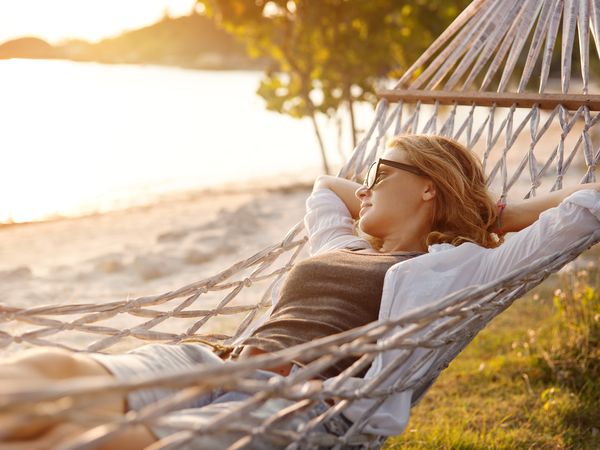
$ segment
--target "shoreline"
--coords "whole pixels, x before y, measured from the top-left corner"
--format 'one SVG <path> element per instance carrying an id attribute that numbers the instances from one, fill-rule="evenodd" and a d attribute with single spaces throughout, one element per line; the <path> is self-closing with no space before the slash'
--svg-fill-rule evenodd
<path id="1" fill-rule="evenodd" d="M 134 203 L 129 205 L 104 211 L 95 211 L 74 215 L 53 215 L 34 220 L 19 222 L 0 222 L 0 232 L 7 229 L 30 226 L 97 217 L 118 212 L 132 212 L 138 210 L 145 210 L 166 202 L 178 202 L 195 201 L 204 196 L 232 196 L 244 194 L 258 195 L 264 193 L 286 193 L 310 189 L 315 181 L 299 180 L 280 183 L 274 181 L 261 183 L 257 181 L 241 182 L 227 186 L 223 185 L 212 187 L 190 189 L 160 194 L 138 204 Z"/>
<path id="2" fill-rule="evenodd" d="M 303 219 L 306 201 L 313 184 L 295 182 L 277 186 L 249 186 L 242 191 L 232 186 L 224 192 L 217 189 L 188 192 L 169 197 L 169 201 L 82 217 L 1 227 L 0 266 L 0 282 L 3 288 L 2 306 L 27 310 L 47 306 L 86 304 L 98 305 L 163 294 L 209 278 L 283 240 L 290 229 Z M 202 329 L 209 333 L 231 333 L 247 313 L 213 317 Z M 253 304 L 263 296 L 271 280 L 266 278 L 239 292 L 232 306 Z M 81 332 L 61 334 L 49 339 L 79 348 L 98 339 L 98 335 Z M 193 302 L 192 310 L 214 308 L 228 295 L 227 291 L 215 290 L 203 294 Z M 145 322 L 147 318 L 118 313 L 106 325 L 117 329 L 130 328 Z M 30 332 L 37 327 L 26 320 L 8 321 L 0 327 L 0 331 L 15 336 Z M 198 318 L 175 318 L 159 327 L 162 331 L 178 333 L 192 326 Z M 48 317 L 52 320 L 75 321 L 78 314 Z M 254 267 L 232 274 L 231 281 L 244 278 Z M 28 344 L 15 344 L 0 353 L 16 351 Z M 176 303 L 155 306 L 156 311 L 175 308 Z M 130 339 L 122 345 L 135 345 Z M 114 350 L 124 349 L 120 343 Z"/>
<path id="3" fill-rule="evenodd" d="M 312 183 L 296 182 L 277 186 L 252 186 L 242 190 L 232 187 L 226 190 L 209 189 L 167 196 L 151 204 L 84 216 L 0 226 L 3 244 L 0 248 L 0 282 L 4 285 L 4 304 L 23 307 L 56 302 L 79 302 L 83 297 L 89 300 L 144 295 L 172 289 L 211 275 L 233 263 L 283 239 L 286 233 L 303 218 L 306 199 L 311 191 Z"/>

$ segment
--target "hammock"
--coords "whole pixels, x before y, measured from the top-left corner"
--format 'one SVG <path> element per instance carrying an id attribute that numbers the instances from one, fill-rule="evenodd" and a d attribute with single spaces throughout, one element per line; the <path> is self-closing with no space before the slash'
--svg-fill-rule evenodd
<path id="1" fill-rule="evenodd" d="M 159 442 L 157 448 L 183 448 L 197 436 L 215 433 L 240 433 L 229 448 L 243 448 L 258 436 L 269 436 L 281 443 L 281 448 L 379 448 L 386 437 L 364 433 L 364 422 L 390 395 L 412 389 L 415 403 L 442 371 L 487 323 L 520 296 L 600 240 L 600 230 L 559 253 L 536 261 L 487 285 L 473 286 L 391 320 L 371 324 L 276 353 L 215 367 L 199 367 L 171 375 L 99 383 L 95 380 L 75 380 L 0 396 L 0 409 L 26 421 L 38 416 L 61 416 L 97 427 L 79 438 L 71 449 L 91 449 L 123 428 L 136 424 L 171 426 L 175 433 Z M 600 96 L 590 93 L 598 88 L 590 83 L 590 39 L 600 53 L 600 0 L 474 0 L 390 90 L 382 90 L 373 123 L 338 175 L 358 180 L 391 136 L 401 133 L 430 133 L 453 137 L 481 155 L 490 186 L 505 199 L 510 191 L 524 197 L 534 196 L 542 184 L 555 191 L 565 183 L 592 182 L 600 156 L 597 124 L 600 118 Z M 176 344 L 192 336 L 225 345 L 239 341 L 271 303 L 270 298 L 296 260 L 304 256 L 306 239 L 301 221 L 277 243 L 211 277 L 164 294 L 99 304 L 60 305 L 20 308 L 0 304 L 0 347 L 15 350 L 32 346 L 58 346 L 80 351 L 117 352 L 150 341 Z M 175 397 L 121 417 L 102 417 L 68 403 L 47 403 L 54 399 L 94 394 L 100 403 L 103 393 L 158 385 L 182 388 Z M 164 417 L 182 402 L 216 387 L 251 392 L 253 396 L 225 415 L 217 415 L 201 425 L 167 422 Z M 278 382 L 260 382 L 247 376 L 264 364 L 288 362 L 301 356 L 315 358 L 314 362 Z M 339 415 L 359 399 L 371 399 L 372 406 L 340 436 L 314 431 L 317 426 Z M 393 363 L 376 376 L 350 388 L 344 381 L 369 365 L 378 354 L 392 348 L 398 350 Z M 322 389 L 313 389 L 310 381 L 316 373 L 344 357 L 362 355 L 358 361 Z M 272 399 L 287 399 L 286 407 L 259 423 L 243 422 L 250 411 Z M 289 427 L 280 426 L 324 398 L 334 397 L 339 401 L 309 421 Z M 561 85 L 555 87 L 549 76 L 559 30 Z M 399 379 L 388 380 L 394 370 L 411 360 L 410 369 Z M 578 40 L 580 79 L 575 68 L 573 49 Z M 442 348 L 445 358 L 434 358 Z"/>

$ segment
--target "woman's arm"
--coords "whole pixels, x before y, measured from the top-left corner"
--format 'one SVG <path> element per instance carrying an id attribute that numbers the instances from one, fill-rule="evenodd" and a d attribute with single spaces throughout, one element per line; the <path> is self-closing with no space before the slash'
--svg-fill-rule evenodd
<path id="1" fill-rule="evenodd" d="M 513 203 L 507 204 L 502 214 L 500 227 L 502 233 L 515 232 L 522 230 L 538 220 L 540 214 L 546 210 L 557 206 L 566 198 L 575 192 L 586 189 L 594 189 L 600 192 L 600 183 L 588 183 L 562 189 L 562 190 L 538 196 L 534 198 Z"/>
<path id="2" fill-rule="evenodd" d="M 567 188 L 554 192 L 538 196 L 534 198 L 517 202 L 513 202 L 507 205 L 502 213 L 501 224 L 501 232 L 504 233 L 520 231 L 538 220 L 540 214 L 546 210 L 557 206 L 567 197 L 576 191 L 587 189 L 594 189 L 600 192 L 600 183 L 587 183 Z M 323 188 L 327 188 L 334 192 L 344 203 L 349 211 L 353 219 L 357 219 L 360 209 L 360 202 L 354 193 L 362 184 L 345 179 L 329 175 L 322 175 L 316 179 L 313 190 Z"/>
<path id="3" fill-rule="evenodd" d="M 600 231 L 600 190 L 592 189 L 588 186 L 586 190 L 577 190 L 562 201 L 558 206 L 542 212 L 534 223 L 509 237 L 503 244 L 493 249 L 487 249 L 480 255 L 476 252 L 473 259 L 477 263 L 472 271 L 474 275 L 467 281 L 473 284 L 482 284 L 493 281 L 510 272 L 522 269 L 540 258 L 563 254 L 567 248 L 579 241 Z M 555 198 L 551 195 L 547 202 L 551 201 Z M 470 250 L 467 245 L 463 251 Z"/>
<path id="4" fill-rule="evenodd" d="M 304 222 L 309 240 L 309 251 L 311 255 L 339 248 L 371 248 L 369 242 L 362 238 L 357 236 L 355 232 L 355 218 L 358 214 L 360 207 L 360 201 L 353 195 L 359 184 L 344 179 L 331 176 L 319 176 L 315 182 L 313 191 L 306 202 L 306 211 Z"/>
<path id="5" fill-rule="evenodd" d="M 322 188 L 327 188 L 334 192 L 345 204 L 352 217 L 357 220 L 360 209 L 360 202 L 354 193 L 361 185 L 361 184 L 345 179 L 329 175 L 321 175 L 316 180 L 312 191 Z"/>

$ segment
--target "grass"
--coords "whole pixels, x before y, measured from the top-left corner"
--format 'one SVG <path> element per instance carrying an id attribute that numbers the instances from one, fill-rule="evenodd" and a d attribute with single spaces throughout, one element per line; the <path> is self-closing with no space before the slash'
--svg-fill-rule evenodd
<path id="1" fill-rule="evenodd" d="M 410 422 L 402 435 L 388 439 L 384 449 L 454 449 L 458 450 L 503 449 L 600 449 L 600 272 L 597 268 L 599 259 L 596 252 L 589 268 L 552 277 L 531 294 L 518 301 L 489 325 L 444 372 L 420 403 L 413 408 Z"/>

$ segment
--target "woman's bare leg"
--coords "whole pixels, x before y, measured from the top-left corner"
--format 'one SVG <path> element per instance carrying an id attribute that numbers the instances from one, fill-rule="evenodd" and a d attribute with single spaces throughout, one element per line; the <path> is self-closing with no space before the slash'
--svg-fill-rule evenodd
<path id="1" fill-rule="evenodd" d="M 109 371 L 93 359 L 85 355 L 56 348 L 41 348 L 24 351 L 18 355 L 7 358 L 0 363 L 0 389 L 9 392 L 13 389 L 44 386 L 54 382 L 79 377 L 98 376 L 112 377 Z M 9 414 L 0 414 L 0 439 L 27 439 L 36 437 L 60 423 L 60 420 L 50 419 L 29 420 L 25 426 Z M 98 411 L 108 414 L 121 414 L 125 412 L 125 396 L 116 394 L 113 398 L 104 398 L 101 407 L 96 407 Z"/>
<path id="2" fill-rule="evenodd" d="M 86 431 L 89 431 L 86 427 L 71 423 L 63 423 L 53 427 L 38 437 L 33 439 L 23 440 L 15 440 L 8 442 L 0 442 L 0 448 L 3 450 L 49 450 L 69 443 Z M 156 440 L 150 432 L 144 426 L 139 425 L 128 428 L 119 434 L 113 437 L 107 442 L 95 448 L 95 450 L 141 450 L 153 444 Z"/>

